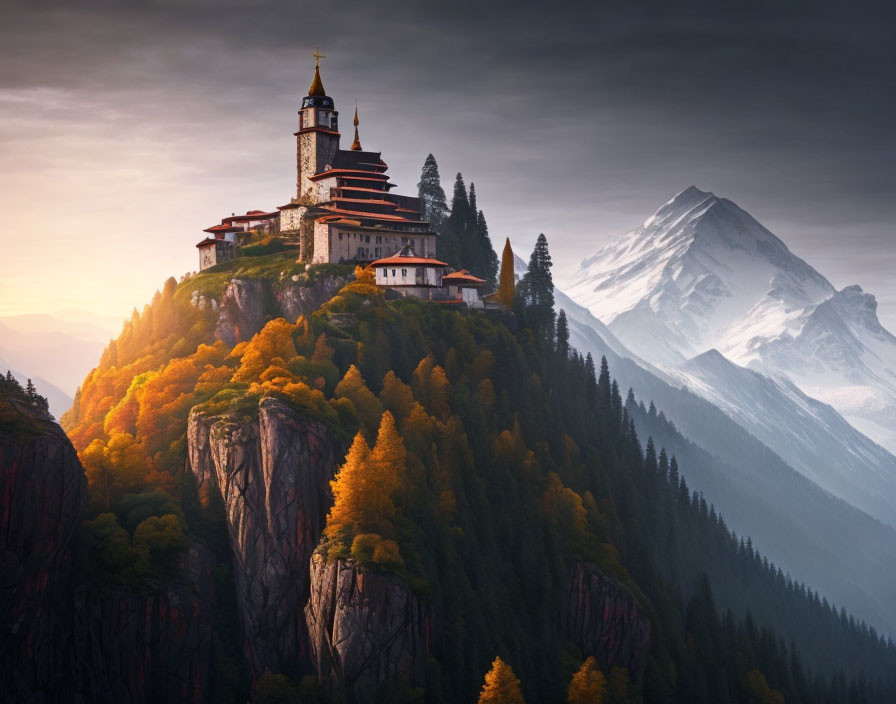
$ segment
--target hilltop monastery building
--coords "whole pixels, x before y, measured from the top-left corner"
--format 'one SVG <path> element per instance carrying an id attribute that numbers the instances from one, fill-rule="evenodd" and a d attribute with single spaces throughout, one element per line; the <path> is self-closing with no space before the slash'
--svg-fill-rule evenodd
<path id="1" fill-rule="evenodd" d="M 331 97 L 326 94 L 320 75 L 319 64 L 320 54 L 315 52 L 316 63 L 313 81 L 298 113 L 295 196 L 274 211 L 255 211 L 224 218 L 220 224 L 207 229 L 208 236 L 196 246 L 200 253 L 200 270 L 234 257 L 234 244 L 241 244 L 251 231 L 275 233 L 299 244 L 299 258 L 310 263 L 368 263 L 395 255 L 408 244 L 416 259 L 435 259 L 437 236 L 422 218 L 419 198 L 395 194 L 380 153 L 363 150 L 359 137 L 357 107 L 354 116 L 354 138 L 348 151 L 340 148 L 339 114 Z"/>

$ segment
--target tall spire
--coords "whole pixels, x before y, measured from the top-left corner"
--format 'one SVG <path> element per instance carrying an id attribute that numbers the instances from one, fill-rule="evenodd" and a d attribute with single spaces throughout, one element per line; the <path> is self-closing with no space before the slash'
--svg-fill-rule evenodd
<path id="1" fill-rule="evenodd" d="M 319 45 L 313 54 L 315 58 L 315 71 L 314 78 L 308 92 L 308 96 L 322 97 L 326 95 L 319 72 L 319 63 L 321 58 L 327 58 L 319 52 Z"/>
<path id="2" fill-rule="evenodd" d="M 353 121 L 354 127 L 354 140 L 351 146 L 351 150 L 359 151 L 363 149 L 362 148 L 359 138 L 358 126 L 359 124 L 358 114 L 357 99 L 356 101 L 355 112 Z"/>

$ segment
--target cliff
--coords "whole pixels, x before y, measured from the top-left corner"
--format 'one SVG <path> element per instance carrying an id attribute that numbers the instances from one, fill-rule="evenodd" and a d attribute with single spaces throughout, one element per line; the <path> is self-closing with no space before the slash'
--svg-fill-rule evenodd
<path id="1" fill-rule="evenodd" d="M 79 586 L 74 595 L 73 641 L 67 657 L 72 674 L 65 700 L 83 704 L 129 702 L 136 704 L 206 702 L 209 694 L 212 658 L 213 560 L 204 548 L 193 544 L 185 553 L 181 561 L 181 578 L 166 582 L 155 581 L 140 588 L 92 584 Z"/>
<path id="2" fill-rule="evenodd" d="M 327 301 L 348 282 L 348 277 L 333 274 L 321 276 L 311 286 L 289 278 L 282 280 L 272 280 L 268 278 L 234 278 L 230 280 L 220 300 L 196 296 L 194 300 L 197 307 L 211 307 L 218 311 L 218 318 L 215 330 L 215 338 L 224 341 L 229 347 L 252 338 L 272 318 L 281 317 L 293 323 L 302 315 L 309 315 Z M 308 274 L 302 274 L 292 277 L 297 279 Z"/>
<path id="3" fill-rule="evenodd" d="M 58 425 L 21 405 L 0 399 L 6 413 L 0 428 L 0 635 L 0 684 L 13 700 L 21 702 L 40 701 L 40 692 L 59 688 L 65 660 L 61 646 L 70 632 L 64 625 L 71 615 L 71 603 L 68 594 L 72 563 L 72 541 L 81 519 L 86 497 L 86 480 L 74 449 Z"/>
<path id="4" fill-rule="evenodd" d="M 568 595 L 561 612 L 561 630 L 564 636 L 581 648 L 584 656 L 593 655 L 601 662 L 609 666 L 621 665 L 637 675 L 643 671 L 650 641 L 651 623 L 643 613 L 632 595 L 592 564 L 578 562 L 572 567 Z"/>
<path id="5" fill-rule="evenodd" d="M 196 479 L 200 500 L 207 505 L 216 491 L 223 501 L 232 553 L 244 639 L 244 652 L 256 677 L 266 669 L 296 676 L 310 666 L 309 644 L 303 609 L 309 594 L 309 560 L 318 543 L 331 500 L 329 483 L 343 454 L 326 427 L 272 398 L 263 398 L 257 407 L 257 414 L 208 415 L 194 410 L 190 415 L 188 427 L 189 464 Z"/>
<path id="6" fill-rule="evenodd" d="M 311 596 L 305 611 L 315 665 L 323 690 L 333 697 L 346 693 L 354 701 L 372 700 L 379 686 L 384 683 L 407 690 L 425 685 L 425 662 L 429 654 L 431 620 L 426 605 L 411 593 L 409 589 L 389 574 L 361 571 L 352 560 L 334 560 L 328 562 L 317 552 L 311 561 Z"/>
<path id="7" fill-rule="evenodd" d="M 0 426 L 0 700 L 22 702 L 198 702 L 206 701 L 211 662 L 212 562 L 205 550 L 194 545 L 183 554 L 178 575 L 168 582 L 155 581 L 135 586 L 75 582 L 72 569 L 76 533 L 82 521 L 86 494 L 85 473 L 69 440 L 58 425 L 20 405 L 3 402 L 4 422 L 14 413 L 18 416 Z"/>

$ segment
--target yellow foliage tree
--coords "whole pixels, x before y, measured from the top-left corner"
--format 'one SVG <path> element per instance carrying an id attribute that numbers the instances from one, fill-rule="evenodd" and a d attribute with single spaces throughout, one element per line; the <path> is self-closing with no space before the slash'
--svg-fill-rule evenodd
<path id="1" fill-rule="evenodd" d="M 361 523 L 365 475 L 370 449 L 360 430 L 356 435 L 343 464 L 335 477 L 330 483 L 334 500 L 333 505 L 327 517 L 325 534 L 332 539 L 336 539 L 345 531 L 355 528 Z"/>
<path id="2" fill-rule="evenodd" d="M 504 662 L 499 656 L 492 662 L 492 667 L 485 677 L 485 682 L 478 700 L 479 704 L 524 704 L 525 701 L 519 686 L 520 682 L 509 665 Z"/>
<path id="3" fill-rule="evenodd" d="M 785 704 L 785 698 L 781 692 L 770 687 L 763 673 L 759 669 L 754 669 L 749 672 L 747 676 L 748 685 L 755 696 L 755 701 L 761 704 Z"/>
<path id="4" fill-rule="evenodd" d="M 375 273 L 372 266 L 363 267 L 359 265 L 355 267 L 354 273 L 356 282 L 363 284 L 375 285 Z"/>
<path id="5" fill-rule="evenodd" d="M 445 419 L 450 413 L 449 397 L 450 383 L 443 368 L 435 364 L 432 356 L 426 356 L 418 365 L 412 375 L 414 387 L 417 396 L 430 413 L 438 418 Z"/>
<path id="6" fill-rule="evenodd" d="M 278 357 L 282 360 L 288 361 L 298 355 L 292 337 L 298 327 L 289 323 L 281 317 L 268 322 L 261 331 L 250 340 L 243 353 L 240 365 L 232 380 L 238 382 L 248 382 L 257 381 L 260 376 L 271 364 L 272 360 Z"/>
<path id="7" fill-rule="evenodd" d="M 503 251 L 500 271 L 499 286 L 497 299 L 501 303 L 509 307 L 513 307 L 515 281 L 514 276 L 514 257 L 509 240 L 507 237 Z"/>
<path id="8" fill-rule="evenodd" d="M 383 412 L 382 404 L 367 386 L 359 370 L 355 365 L 351 365 L 341 381 L 336 386 L 334 392 L 335 398 L 348 398 L 354 405 L 363 430 L 368 437 L 372 436 Z"/>
<path id="9" fill-rule="evenodd" d="M 360 431 L 356 436 L 337 477 L 330 483 L 335 501 L 327 519 L 325 534 L 332 539 L 347 538 L 350 534 L 369 533 L 384 536 L 394 535 L 394 520 L 397 512 L 395 500 L 401 485 L 406 468 L 407 454 L 403 441 L 397 431 L 393 416 L 388 411 L 383 414 L 375 446 L 371 451 Z M 383 555 L 384 560 L 390 559 L 391 549 L 387 546 Z"/>
<path id="10" fill-rule="evenodd" d="M 569 686 L 567 700 L 569 704 L 602 704 L 606 690 L 606 680 L 603 674 L 598 668 L 595 658 L 590 655 L 582 664 L 579 669 L 573 676 Z"/>
<path id="11" fill-rule="evenodd" d="M 384 408 L 392 413 L 397 420 L 401 421 L 408 417 L 415 402 L 413 393 L 410 387 L 402 382 L 391 369 L 384 377 L 382 390 L 379 397 Z"/>
<path id="12" fill-rule="evenodd" d="M 406 469 L 407 455 L 405 445 L 397 430 L 394 418 L 387 410 L 382 416 L 375 447 L 371 450 L 367 489 L 370 515 L 364 518 L 378 523 L 383 520 L 391 522 L 396 512 L 394 499 L 400 487 Z"/>

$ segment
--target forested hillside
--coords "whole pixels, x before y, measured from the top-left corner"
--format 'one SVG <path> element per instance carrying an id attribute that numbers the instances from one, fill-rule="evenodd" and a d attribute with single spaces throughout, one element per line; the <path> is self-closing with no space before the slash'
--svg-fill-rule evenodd
<path id="1" fill-rule="evenodd" d="M 172 278 L 142 314 L 135 315 L 86 380 L 63 423 L 87 471 L 89 498 L 77 566 L 82 579 L 134 585 L 173 578 L 188 541 L 202 542 L 216 555 L 213 700 L 235 702 L 280 691 L 297 701 L 318 701 L 334 692 L 308 661 L 298 657 L 277 671 L 258 671 L 244 660 L 247 615 L 238 563 L 231 564 L 245 516 L 234 515 L 232 487 L 197 491 L 197 466 L 188 457 L 188 418 L 224 418 L 232 427 L 265 423 L 272 402 L 308 423 L 338 451 L 339 466 L 316 560 L 398 585 L 425 615 L 428 652 L 422 677 L 383 679 L 373 690 L 348 689 L 355 697 L 388 701 L 474 701 L 496 656 L 511 668 L 528 702 L 565 701 L 570 681 L 589 655 L 596 655 L 608 702 L 887 702 L 896 699 L 896 647 L 767 563 L 744 537 L 731 535 L 722 517 L 681 479 L 677 460 L 648 440 L 646 453 L 635 430 L 632 402 L 625 404 L 608 368 L 571 350 L 565 316 L 554 321 L 548 242 L 541 236 L 512 310 L 460 314 L 414 298 L 388 302 L 364 269 L 325 303 L 287 320 L 284 290 L 293 286 L 312 292 L 326 279 L 353 278 L 348 268 L 297 265 L 291 254 L 258 252 L 176 283 Z M 570 597 L 571 582 L 585 574 L 604 581 L 629 612 L 649 619 L 647 652 L 626 644 L 638 621 L 626 621 L 597 648 L 569 625 L 581 617 Z M 222 315 L 238 318 L 228 293 L 237 282 L 260 281 L 255 330 L 245 322 L 229 328 L 234 345 L 221 336 Z M 510 681 L 499 666 L 491 681 Z"/>

